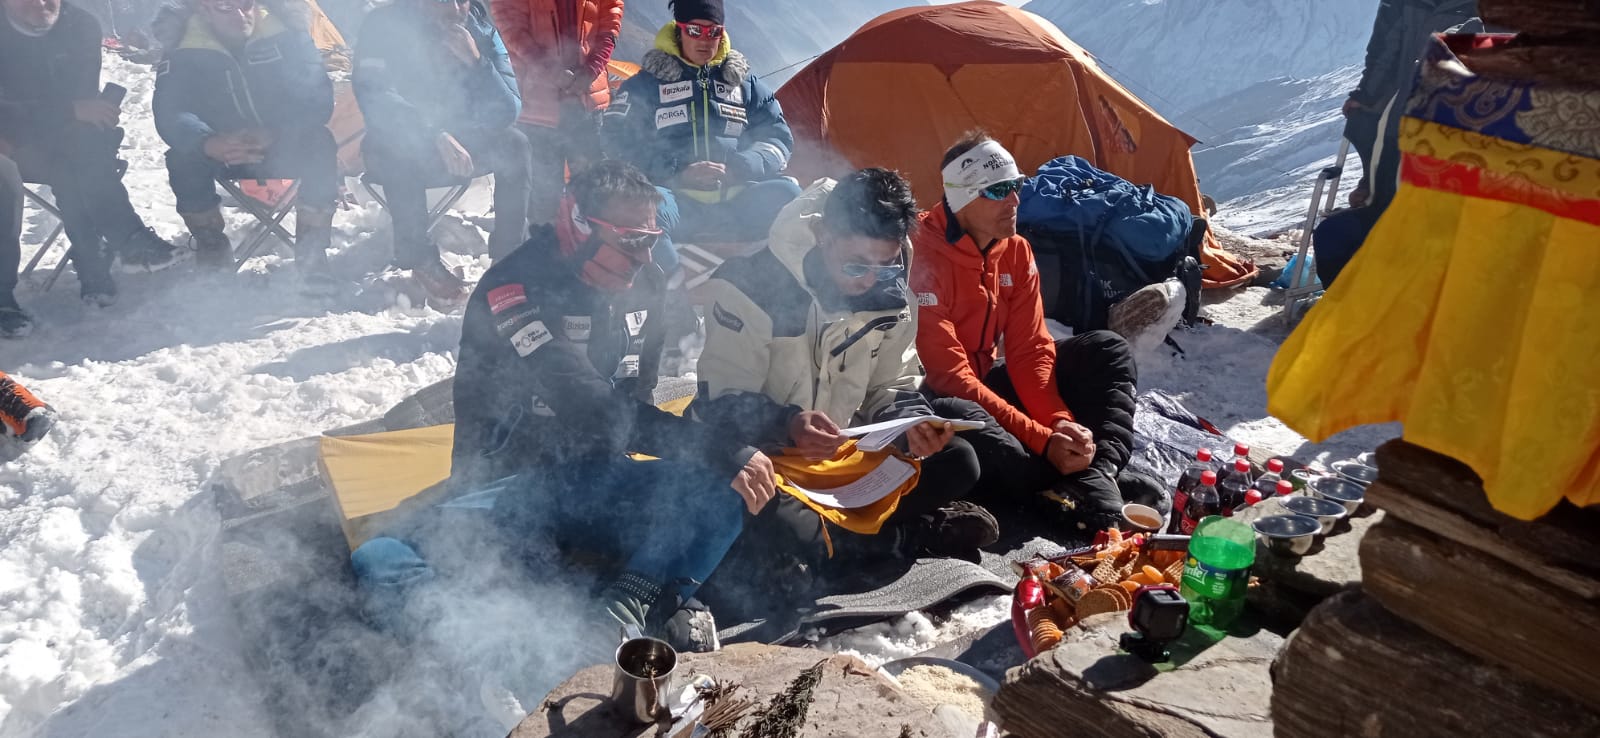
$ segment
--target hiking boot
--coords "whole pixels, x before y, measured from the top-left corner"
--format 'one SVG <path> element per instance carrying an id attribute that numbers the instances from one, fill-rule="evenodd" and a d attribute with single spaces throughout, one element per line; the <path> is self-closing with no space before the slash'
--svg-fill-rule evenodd
<path id="1" fill-rule="evenodd" d="M 710 610 L 696 599 L 690 598 L 679 607 L 659 630 L 662 639 L 680 653 L 707 653 L 721 650 L 715 621 Z"/>
<path id="2" fill-rule="evenodd" d="M 1185 289 L 1175 278 L 1159 283 L 1145 286 L 1110 307 L 1108 317 L 1108 328 L 1128 341 L 1136 355 L 1150 353 L 1162 344 L 1181 319 L 1185 303 Z"/>
<path id="3" fill-rule="evenodd" d="M 31 444 L 46 435 L 56 422 L 56 413 L 50 406 L 37 399 L 33 394 L 6 375 L 0 372 L 0 430 L 8 437 L 15 438 L 25 444 Z"/>
<path id="4" fill-rule="evenodd" d="M 14 339 L 30 336 L 33 325 L 33 316 L 14 303 L 0 308 L 0 339 Z"/>
<path id="5" fill-rule="evenodd" d="M 470 296 L 470 285 L 438 260 L 430 260 L 412 270 L 413 277 L 429 296 L 431 301 L 436 301 L 449 308 L 457 307 L 465 303 Z"/>
<path id="6" fill-rule="evenodd" d="M 85 275 L 81 271 L 79 275 L 80 285 L 80 299 L 88 306 L 98 308 L 105 308 L 113 306 L 117 300 L 117 288 L 109 275 L 101 276 Z"/>
<path id="7" fill-rule="evenodd" d="M 195 245 L 195 260 L 199 266 L 210 269 L 234 269 L 233 245 L 225 232 L 225 224 L 219 207 L 198 213 L 179 213 L 188 228 Z"/>
<path id="8" fill-rule="evenodd" d="M 114 251 L 124 271 L 133 272 L 157 272 L 169 268 L 186 258 L 187 252 L 174 246 L 147 227 L 141 227 L 115 246 Z"/>
<path id="9" fill-rule="evenodd" d="M 338 284 L 331 274 L 327 253 L 331 243 L 333 210 L 299 206 L 296 217 L 295 266 L 302 283 L 302 291 L 309 294 L 330 295 L 338 291 Z"/>
<path id="10" fill-rule="evenodd" d="M 924 555 L 940 558 L 960 558 L 975 562 L 982 547 L 994 544 L 999 539 L 999 526 L 993 515 L 983 507 L 967 501 L 955 501 L 909 522 L 909 529 L 903 532 L 898 549 L 904 558 L 914 558 Z"/>

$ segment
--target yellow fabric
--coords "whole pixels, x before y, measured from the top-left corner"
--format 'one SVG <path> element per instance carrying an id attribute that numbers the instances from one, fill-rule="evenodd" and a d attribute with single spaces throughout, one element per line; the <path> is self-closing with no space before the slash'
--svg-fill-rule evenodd
<path id="1" fill-rule="evenodd" d="M 344 531 L 352 549 L 367 539 L 369 526 L 361 521 L 393 510 L 405 501 L 444 481 L 450 474 L 453 424 L 357 436 L 323 436 L 320 445 L 320 455 L 324 472 L 340 510 Z"/>
<path id="2" fill-rule="evenodd" d="M 1491 139 L 1407 119 L 1402 144 L 1404 151 L 1486 168 L 1500 179 L 1484 186 L 1494 198 L 1453 193 L 1442 179 L 1436 188 L 1407 183 L 1338 280 L 1282 347 L 1268 376 L 1269 411 L 1315 442 L 1354 425 L 1403 421 L 1405 439 L 1464 461 L 1481 476 L 1491 502 L 1501 511 L 1525 520 L 1544 514 L 1564 496 L 1580 506 L 1600 503 L 1600 323 L 1594 310 L 1600 293 L 1600 226 L 1506 199 L 1521 185 L 1535 201 L 1553 188 L 1590 187 L 1600 181 L 1600 161 Z"/>
<path id="3" fill-rule="evenodd" d="M 855 533 L 867 535 L 876 534 L 897 508 L 900 498 L 914 489 L 920 477 L 920 462 L 907 460 L 914 468 L 913 475 L 895 491 L 872 505 L 848 510 L 828 507 L 815 503 L 797 490 L 796 485 L 819 492 L 824 492 L 850 483 L 869 473 L 892 454 L 888 451 L 871 452 L 861 451 L 852 440 L 843 446 L 834 459 L 814 463 L 798 455 L 780 455 L 772 457 L 780 490 L 798 499 L 828 522 Z"/>

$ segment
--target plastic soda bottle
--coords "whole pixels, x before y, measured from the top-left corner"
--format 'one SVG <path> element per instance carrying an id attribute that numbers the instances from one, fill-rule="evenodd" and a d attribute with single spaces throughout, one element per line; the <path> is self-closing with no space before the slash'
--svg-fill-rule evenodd
<path id="1" fill-rule="evenodd" d="M 1182 509 L 1177 511 L 1180 524 L 1178 533 L 1184 535 L 1192 535 L 1200 522 L 1207 517 L 1221 514 L 1222 510 L 1220 498 L 1215 486 L 1216 482 L 1216 473 L 1208 470 L 1201 473 L 1201 482 L 1188 496 Z"/>
<path id="2" fill-rule="evenodd" d="M 1218 481 L 1218 491 L 1221 498 L 1223 516 L 1231 516 L 1233 512 L 1246 504 L 1246 494 L 1251 488 L 1251 469 L 1248 461 L 1244 459 L 1236 459 L 1234 469 Z"/>
<path id="3" fill-rule="evenodd" d="M 1236 620 L 1243 608 L 1250 572 L 1255 556 L 1254 532 L 1249 525 L 1213 515 L 1201 521 L 1192 534 L 1181 582 L 1181 593 L 1190 604 L 1190 623 L 1224 629 Z"/>
<path id="4" fill-rule="evenodd" d="M 1257 479 L 1253 484 L 1254 488 L 1260 492 L 1263 498 L 1269 498 L 1276 494 L 1277 484 L 1281 480 L 1284 465 L 1281 459 L 1274 458 L 1267 461 L 1267 472 Z"/>
<path id="5" fill-rule="evenodd" d="M 1196 460 L 1189 465 L 1181 475 L 1174 492 L 1172 510 L 1177 514 L 1173 515 L 1169 532 L 1175 534 L 1181 533 L 1182 514 L 1187 506 L 1189 497 L 1193 490 L 1201 484 L 1202 473 L 1214 470 L 1211 450 L 1203 447 L 1196 452 Z"/>

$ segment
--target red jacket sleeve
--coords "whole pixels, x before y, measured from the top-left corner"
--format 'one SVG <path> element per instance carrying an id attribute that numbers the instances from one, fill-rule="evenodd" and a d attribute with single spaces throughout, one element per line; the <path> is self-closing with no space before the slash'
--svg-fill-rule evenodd
<path id="1" fill-rule="evenodd" d="M 975 401 L 1030 450 L 1042 454 L 1051 433 L 1049 428 L 1033 420 L 985 385 L 974 369 L 959 339 L 953 314 L 960 307 L 954 304 L 954 295 L 941 281 L 926 260 L 913 261 L 912 286 L 918 297 L 917 328 L 917 349 L 926 372 L 925 383 L 940 395 Z"/>
<path id="2" fill-rule="evenodd" d="M 1005 267 L 1015 285 L 1009 289 L 1002 286 L 1002 295 L 1008 300 L 1007 323 L 1003 328 L 1007 372 L 1029 417 L 1048 430 L 1058 420 L 1071 420 L 1073 416 L 1060 396 L 1056 378 L 1056 346 L 1045 322 L 1039 276 L 1030 245 L 1019 236 L 1008 251 Z"/>
<path id="3" fill-rule="evenodd" d="M 582 62 L 584 69 L 593 76 L 599 77 L 605 74 L 607 65 L 613 54 L 621 28 L 624 11 L 624 0 L 596 0 L 597 16 L 592 28 L 588 45 L 589 50 Z"/>

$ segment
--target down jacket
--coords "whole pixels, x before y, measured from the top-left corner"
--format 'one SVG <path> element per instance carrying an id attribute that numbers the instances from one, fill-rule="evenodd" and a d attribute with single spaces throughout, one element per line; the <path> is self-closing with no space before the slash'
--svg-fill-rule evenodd
<path id="1" fill-rule="evenodd" d="M 333 90 L 320 54 L 304 25 L 257 5 L 260 17 L 252 34 L 237 54 L 228 50 L 199 15 L 190 15 L 181 39 L 159 62 L 152 106 L 157 131 L 170 147 L 186 153 L 199 153 L 210 135 L 257 127 L 279 130 L 313 128 L 327 124 L 333 109 Z"/>
<path id="2" fill-rule="evenodd" d="M 579 102 L 585 110 L 604 110 L 611 100 L 607 67 L 620 34 L 624 8 L 623 0 L 491 0 L 491 9 L 516 71 L 522 99 L 522 112 L 517 121 L 552 128 L 559 124 L 561 104 L 565 100 Z M 592 82 L 583 89 L 562 93 L 557 83 L 568 69 Z"/>
<path id="3" fill-rule="evenodd" d="M 696 67 L 683 59 L 678 49 L 675 24 L 669 24 L 657 34 L 656 47 L 645 55 L 639 73 L 622 84 L 604 115 L 603 133 L 608 155 L 634 163 L 657 185 L 683 191 L 676 177 L 690 164 L 708 160 L 726 165 L 732 182 L 755 182 L 779 177 L 787 166 L 795 143 L 773 91 L 750 72 L 746 57 L 731 48 L 727 33 L 723 35 L 719 53 L 704 67 Z M 719 193 L 730 198 L 734 192 Z"/>
<path id="4" fill-rule="evenodd" d="M 933 413 L 919 391 L 923 376 L 915 349 L 914 309 L 907 302 L 904 279 L 886 283 L 864 296 L 851 299 L 836 295 L 811 231 L 835 182 L 824 178 L 783 209 L 772 228 L 769 248 L 726 262 L 703 288 L 709 305 L 704 351 L 698 363 L 699 393 L 690 410 L 695 417 L 715 427 L 725 427 L 736 438 L 758 446 L 787 446 L 789 421 L 801 410 L 820 410 L 841 426 Z"/>

